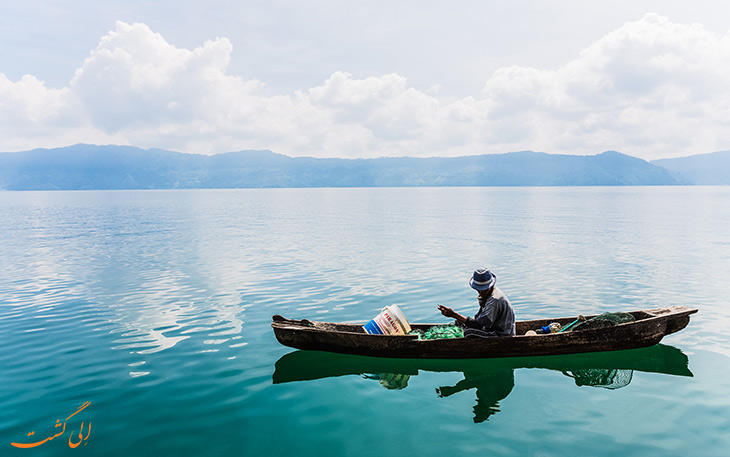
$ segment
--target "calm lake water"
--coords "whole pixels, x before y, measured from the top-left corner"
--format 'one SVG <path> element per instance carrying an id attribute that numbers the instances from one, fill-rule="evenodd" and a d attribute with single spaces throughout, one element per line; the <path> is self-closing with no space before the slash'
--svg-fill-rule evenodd
<path id="1" fill-rule="evenodd" d="M 0 192 L 0 455 L 207 456 L 374 456 L 454 455 L 527 456 L 728 456 L 730 443 L 730 187 L 623 187 L 607 188 L 298 189 L 82 192 Z M 467 283 L 473 268 L 491 266 L 521 319 L 630 310 L 677 304 L 698 307 L 689 327 L 652 348 L 590 355 L 462 361 L 385 360 L 292 350 L 278 344 L 270 327 L 271 315 L 337 321 L 367 321 L 385 305 L 398 304 L 410 321 L 445 322 L 435 307 L 442 302 L 470 315 L 476 308 L 476 296 Z M 10 443 L 38 444 L 20 449 Z"/>

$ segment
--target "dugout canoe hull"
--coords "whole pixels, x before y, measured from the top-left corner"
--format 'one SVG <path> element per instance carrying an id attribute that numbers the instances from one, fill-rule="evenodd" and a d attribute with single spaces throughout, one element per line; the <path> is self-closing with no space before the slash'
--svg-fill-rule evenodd
<path id="1" fill-rule="evenodd" d="M 513 357 L 569 354 L 632 349 L 652 346 L 659 343 L 663 337 L 687 327 L 691 314 L 697 313 L 697 309 L 677 305 L 668 307 L 629 312 L 636 318 L 635 322 L 619 324 L 609 328 L 575 331 L 532 336 L 523 335 L 527 330 L 540 328 L 556 321 L 564 326 L 574 321 L 576 317 L 518 321 L 516 325 L 517 336 L 511 337 L 473 338 L 459 338 L 419 341 L 416 335 L 377 335 L 367 334 L 360 323 L 336 323 L 287 319 L 279 315 L 273 316 L 272 328 L 277 339 L 283 345 L 297 349 L 322 351 L 378 357 L 427 359 L 457 359 Z M 411 328 L 424 330 L 436 324 L 411 324 Z"/>

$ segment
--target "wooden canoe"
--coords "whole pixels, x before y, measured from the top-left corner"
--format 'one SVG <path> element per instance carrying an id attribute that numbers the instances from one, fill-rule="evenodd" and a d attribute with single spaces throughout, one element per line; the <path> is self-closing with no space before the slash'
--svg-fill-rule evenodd
<path id="1" fill-rule="evenodd" d="M 285 346 L 301 349 L 380 357 L 430 359 L 456 359 L 512 357 L 554 355 L 631 349 L 652 346 L 659 343 L 664 336 L 677 332 L 688 325 L 691 314 L 696 313 L 697 309 L 676 305 L 663 308 L 651 309 L 631 312 L 636 321 L 601 329 L 573 331 L 531 336 L 525 335 L 526 331 L 544 327 L 555 321 L 565 326 L 573 322 L 576 317 L 520 321 L 516 323 L 516 336 L 508 337 L 439 339 L 419 341 L 417 335 L 375 335 L 366 333 L 360 323 L 335 323 L 287 319 L 279 315 L 273 316 L 272 328 L 278 341 Z M 425 330 L 436 324 L 411 324 L 411 328 Z"/>

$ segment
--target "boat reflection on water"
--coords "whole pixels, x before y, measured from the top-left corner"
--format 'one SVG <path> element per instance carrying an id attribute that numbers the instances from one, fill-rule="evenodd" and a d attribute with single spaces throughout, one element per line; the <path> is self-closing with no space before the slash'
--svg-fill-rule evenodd
<path id="1" fill-rule="evenodd" d="M 419 371 L 438 372 L 463 372 L 464 379 L 452 386 L 441 386 L 436 388 L 437 395 L 443 398 L 471 389 L 476 389 L 477 404 L 474 408 L 474 422 L 482 422 L 499 411 L 499 402 L 508 396 L 514 387 L 514 373 L 516 369 L 533 368 L 558 371 L 573 379 L 577 386 L 589 386 L 613 389 L 624 387 L 631 382 L 634 371 L 658 373 L 681 376 L 693 376 L 688 367 L 689 361 L 687 355 L 675 347 L 660 344 L 647 348 L 619 351 L 552 356 L 465 360 L 417 359 L 394 359 L 347 355 L 315 351 L 295 351 L 282 356 L 276 363 L 273 378 L 274 384 L 327 378 L 350 375 L 356 375 L 375 380 L 388 389 L 405 389 L 411 376 L 417 375 Z"/>

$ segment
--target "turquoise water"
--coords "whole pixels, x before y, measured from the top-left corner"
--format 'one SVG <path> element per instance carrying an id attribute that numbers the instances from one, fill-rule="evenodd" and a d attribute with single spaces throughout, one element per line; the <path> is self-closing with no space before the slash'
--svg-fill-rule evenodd
<path id="1" fill-rule="evenodd" d="M 270 189 L 220 191 L 0 192 L 0 455 L 209 456 L 284 455 L 458 455 L 727 456 L 730 448 L 730 279 L 730 187 L 621 188 Z M 476 295 L 466 284 L 473 268 L 491 266 L 521 319 L 630 310 L 678 304 L 700 308 L 687 328 L 650 349 L 588 355 L 461 361 L 387 360 L 298 351 L 278 345 L 269 326 L 272 315 L 333 321 L 369 321 L 384 305 L 397 304 L 411 321 L 443 321 L 435 306 L 442 302 L 466 314 L 475 311 Z M 10 443 L 38 443 L 62 431 L 57 437 L 29 449 L 18 449 Z"/>

